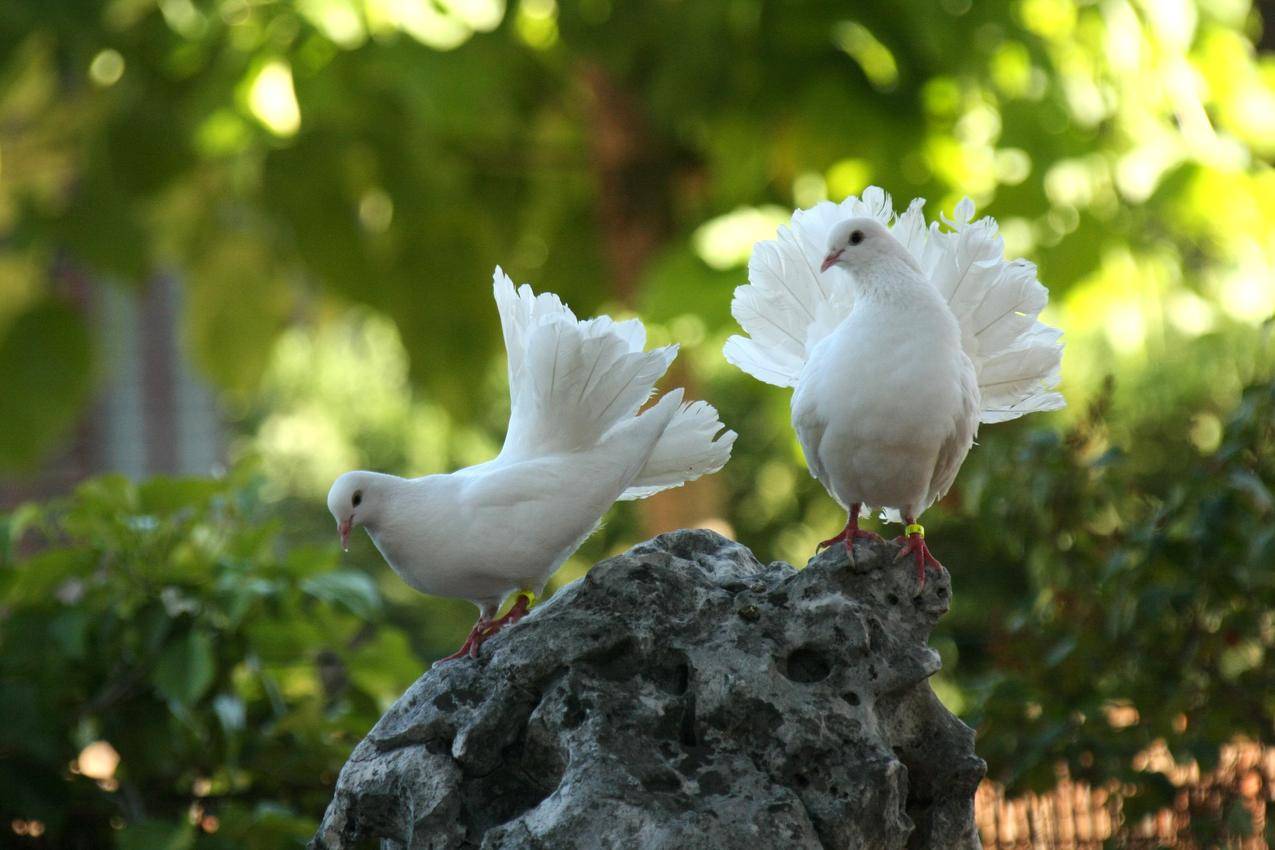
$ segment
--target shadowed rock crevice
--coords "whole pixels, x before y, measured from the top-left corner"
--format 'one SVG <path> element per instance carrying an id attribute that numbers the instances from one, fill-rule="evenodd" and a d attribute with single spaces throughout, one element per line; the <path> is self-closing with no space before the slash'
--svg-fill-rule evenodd
<path id="1" fill-rule="evenodd" d="M 893 564 L 895 545 L 859 542 L 851 560 L 843 546 L 833 546 L 800 571 L 782 562 L 763 566 L 746 548 L 706 531 L 680 531 L 657 538 L 600 564 L 517 625 L 483 645 L 482 657 L 433 669 L 414 684 L 359 744 L 344 769 L 312 850 L 348 850 L 377 838 L 390 850 L 664 848 L 682 850 L 796 848 L 937 848 L 961 850 L 979 847 L 973 823 L 973 794 L 985 769 L 973 750 L 973 733 L 941 705 L 927 684 L 940 662 L 925 640 L 950 603 L 949 576 L 934 571 L 918 596 L 913 570 Z"/>

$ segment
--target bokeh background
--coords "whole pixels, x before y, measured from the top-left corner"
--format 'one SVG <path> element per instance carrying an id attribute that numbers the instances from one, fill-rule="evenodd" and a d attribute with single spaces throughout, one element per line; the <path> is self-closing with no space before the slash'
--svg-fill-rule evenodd
<path id="1" fill-rule="evenodd" d="M 955 606 L 934 639 L 945 660 L 935 690 L 974 726 L 996 790 L 1011 797 L 1081 783 L 1110 817 L 1104 836 L 1155 827 L 1150 846 L 1264 846 L 1272 759 L 1250 758 L 1221 797 L 1187 790 L 1275 734 L 1275 349 L 1275 4 L 1232 0 L 914 0 L 862 3 L 758 0 L 12 0 L 0 6 L 0 846 L 79 848 L 287 847 L 308 838 L 350 748 L 409 682 L 462 639 L 475 613 L 467 603 L 420 598 L 391 575 L 363 534 L 344 555 L 322 501 L 332 477 L 353 466 L 420 475 L 485 460 L 498 449 L 508 408 L 491 268 L 561 294 L 580 314 L 642 315 L 654 341 L 683 347 L 668 381 L 711 400 L 740 436 L 732 463 L 716 477 L 614 512 L 556 580 L 664 529 L 701 524 L 744 541 L 762 558 L 802 563 L 844 518 L 806 471 L 788 422 L 788 393 L 738 374 L 719 354 L 750 248 L 798 207 L 883 185 L 901 208 L 920 195 L 932 217 L 967 195 L 1000 222 L 1007 254 L 1032 259 L 1052 293 L 1046 320 L 1065 329 L 1064 412 L 985 428 L 952 493 L 926 517 L 934 550 L 954 574 Z"/>

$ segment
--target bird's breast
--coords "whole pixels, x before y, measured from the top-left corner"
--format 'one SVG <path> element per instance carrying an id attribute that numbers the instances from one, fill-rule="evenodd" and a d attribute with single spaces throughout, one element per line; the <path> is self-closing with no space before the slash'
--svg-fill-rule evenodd
<path id="1" fill-rule="evenodd" d="M 936 440 L 945 438 L 953 418 L 962 410 L 962 370 L 970 365 L 960 349 L 959 337 L 927 327 L 910 325 L 907 318 L 848 322 L 814 351 L 805 376 L 816 382 L 814 395 L 828 424 L 888 436 L 933 432 Z"/>

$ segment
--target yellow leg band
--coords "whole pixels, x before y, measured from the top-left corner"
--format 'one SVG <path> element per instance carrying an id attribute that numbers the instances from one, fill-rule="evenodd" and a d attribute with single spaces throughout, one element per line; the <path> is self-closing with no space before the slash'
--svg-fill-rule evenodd
<path id="1" fill-rule="evenodd" d="M 915 534 L 923 538 L 925 537 L 925 531 L 923 526 L 918 523 L 912 523 L 905 526 L 905 534 L 909 536 Z"/>
<path id="2" fill-rule="evenodd" d="M 517 596 L 525 596 L 527 599 L 527 608 L 529 609 L 534 606 L 537 600 L 536 594 L 532 591 L 524 589 L 518 592 Z"/>

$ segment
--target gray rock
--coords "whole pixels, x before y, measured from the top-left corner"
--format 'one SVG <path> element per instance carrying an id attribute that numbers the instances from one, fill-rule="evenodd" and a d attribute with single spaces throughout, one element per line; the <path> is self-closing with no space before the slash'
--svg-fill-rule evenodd
<path id="1" fill-rule="evenodd" d="M 311 850 L 343 850 L 372 837 L 393 850 L 464 848 L 549 848 L 553 850 L 633 848 L 979 848 L 972 799 L 986 767 L 973 751 L 973 732 L 942 706 L 926 681 L 940 666 L 939 655 L 925 644 L 930 631 L 950 605 L 950 577 L 934 570 L 919 596 L 911 563 L 894 564 L 895 544 L 857 544 L 851 560 L 840 544 L 815 557 L 801 572 L 782 562 L 762 565 L 747 548 L 705 530 L 667 533 L 599 564 L 521 622 L 484 644 L 480 659 L 453 662 L 425 673 L 391 708 L 353 752 Z"/>

